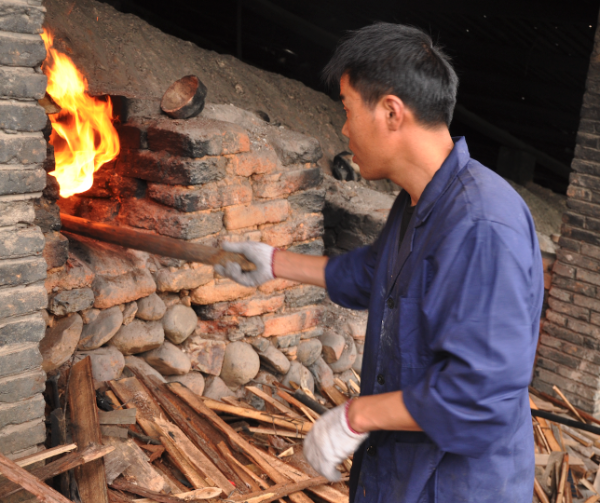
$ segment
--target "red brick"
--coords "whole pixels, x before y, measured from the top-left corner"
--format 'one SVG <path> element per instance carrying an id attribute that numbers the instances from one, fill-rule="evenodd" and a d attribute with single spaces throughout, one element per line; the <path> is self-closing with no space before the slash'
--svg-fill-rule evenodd
<path id="1" fill-rule="evenodd" d="M 271 173 L 277 170 L 280 166 L 278 158 L 274 150 L 269 146 L 263 146 L 258 150 L 227 156 L 229 162 L 227 168 L 227 173 L 235 175 L 248 177 L 254 174 L 262 174 Z"/>
<path id="2" fill-rule="evenodd" d="M 240 206 L 225 208 L 224 226 L 229 230 L 244 228 L 269 223 L 274 223 L 281 222 L 287 219 L 289 212 L 289 205 L 287 201 L 282 200 L 265 203 L 257 204 L 246 206 Z"/>
<path id="3" fill-rule="evenodd" d="M 300 283 L 293 281 L 285 279 L 278 278 L 268 282 L 258 287 L 259 291 L 267 295 L 272 294 L 274 292 L 284 290 L 291 287 L 299 285 Z"/>
<path id="4" fill-rule="evenodd" d="M 270 245 L 277 247 L 284 247 L 296 242 L 304 241 L 321 236 L 324 232 L 323 225 L 323 216 L 320 214 L 305 215 L 302 219 L 294 219 L 281 224 L 262 229 L 262 241 Z"/>
<path id="5" fill-rule="evenodd" d="M 562 315 L 562 314 L 556 312 L 549 309 L 549 310 L 546 311 L 546 318 L 550 321 L 558 325 L 567 327 L 566 326 L 568 321 L 567 317 Z"/>
<path id="6" fill-rule="evenodd" d="M 577 267 L 575 276 L 577 280 L 583 281 L 587 283 L 590 283 L 594 285 L 600 285 L 600 274 L 596 273 Z"/>
<path id="7" fill-rule="evenodd" d="M 231 280 L 225 279 L 216 283 L 212 281 L 193 290 L 190 293 L 192 303 L 202 305 L 211 304 L 219 302 L 229 301 L 246 297 L 254 293 L 256 288 L 243 286 Z"/>
<path id="8" fill-rule="evenodd" d="M 276 311 L 282 307 L 285 299 L 285 295 L 275 295 L 277 296 L 262 298 L 253 298 L 232 302 L 226 312 L 229 315 L 238 315 L 247 317 L 260 315 L 266 313 L 271 313 Z"/>
<path id="9" fill-rule="evenodd" d="M 558 275 L 570 278 L 575 278 L 575 268 L 569 265 L 564 264 L 557 260 L 554 264 L 553 268 L 553 272 Z"/>
<path id="10" fill-rule="evenodd" d="M 265 329 L 263 335 L 265 337 L 275 336 L 300 332 L 315 326 L 320 323 L 323 313 L 323 307 L 316 306 L 293 313 L 282 315 L 264 315 L 263 320 L 265 325 Z"/>
<path id="11" fill-rule="evenodd" d="M 585 296 L 575 294 L 573 299 L 573 303 L 578 306 L 584 307 L 590 309 L 594 311 L 600 312 L 600 300 L 593 299 Z"/>
<path id="12" fill-rule="evenodd" d="M 269 175 L 257 175 L 253 177 L 253 186 L 254 192 L 257 197 L 271 199 L 280 198 L 288 195 L 296 191 L 305 190 L 319 186 L 322 180 L 322 173 L 319 167 L 297 169 Z"/>
<path id="13" fill-rule="evenodd" d="M 220 204 L 223 207 L 250 203 L 252 200 L 252 189 L 249 183 L 243 179 L 234 179 L 228 178 L 217 183 L 219 193 L 221 201 Z"/>
<path id="14" fill-rule="evenodd" d="M 563 290 L 555 286 L 552 286 L 549 293 L 550 295 L 551 296 L 562 301 L 567 302 L 573 302 L 573 295 L 570 291 Z"/>
<path id="15" fill-rule="evenodd" d="M 553 310 L 577 319 L 588 322 L 590 318 L 590 314 L 589 309 L 577 306 L 573 304 L 569 303 L 562 302 L 552 297 L 548 299 L 549 306 Z"/>

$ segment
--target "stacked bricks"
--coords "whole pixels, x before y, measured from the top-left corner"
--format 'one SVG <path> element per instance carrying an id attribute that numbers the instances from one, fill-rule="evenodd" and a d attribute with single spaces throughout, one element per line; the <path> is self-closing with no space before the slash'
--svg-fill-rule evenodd
<path id="1" fill-rule="evenodd" d="M 552 385 L 558 386 L 573 404 L 595 415 L 600 416 L 600 72 L 600 34 L 596 31 L 594 51 L 591 58 L 583 103 L 579 130 L 568 191 L 567 211 L 564 215 L 557 259 L 553 266 L 546 318 L 543 323 L 533 384 L 538 389 L 553 395 Z"/>
<path id="2" fill-rule="evenodd" d="M 46 276 L 46 264 L 43 256 L 44 236 L 35 223 L 34 201 L 41 196 L 46 177 L 42 165 L 46 157 L 46 143 L 42 131 L 47 123 L 46 111 L 36 102 L 45 95 L 46 79 L 39 66 L 45 57 L 45 50 L 40 34 L 45 11 L 38 0 L 1 0 L 0 5 L 0 452 L 11 457 L 19 457 L 38 450 L 45 439 L 43 391 L 46 377 L 42 369 L 39 342 L 44 335 L 45 324 L 41 313 L 47 302 L 44 280 Z"/>

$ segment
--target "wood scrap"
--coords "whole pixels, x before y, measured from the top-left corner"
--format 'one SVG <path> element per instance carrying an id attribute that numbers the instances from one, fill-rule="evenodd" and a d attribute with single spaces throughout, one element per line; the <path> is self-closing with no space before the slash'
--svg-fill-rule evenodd
<path id="1" fill-rule="evenodd" d="M 349 400 L 333 386 L 322 386 L 321 389 L 322 393 L 324 394 L 337 406 L 345 404 Z"/>
<path id="2" fill-rule="evenodd" d="M 128 433 L 128 429 L 123 427 L 110 425 L 100 425 L 100 431 L 102 436 L 117 437 L 115 438 L 127 439 L 129 435 Z"/>
<path id="3" fill-rule="evenodd" d="M 192 491 L 174 494 L 172 495 L 182 502 L 191 501 L 192 502 L 216 498 L 223 492 L 218 488 L 206 487 L 208 488 L 199 489 Z M 153 503 L 155 500 L 147 498 L 143 498 L 139 499 L 134 499 L 132 503 Z"/>
<path id="4" fill-rule="evenodd" d="M 182 500 L 174 496 L 163 494 L 153 491 L 151 491 L 143 487 L 124 480 L 125 479 L 116 479 L 110 486 L 111 488 L 127 492 L 150 499 L 150 500 L 161 503 L 181 503 Z"/>
<path id="5" fill-rule="evenodd" d="M 561 398 L 564 402 L 568 408 L 581 422 L 586 423 L 586 422 L 579 413 L 574 407 L 568 400 L 558 387 L 554 385 L 553 389 Z"/>
<path id="6" fill-rule="evenodd" d="M 246 386 L 246 389 L 255 395 L 271 405 L 280 412 L 291 417 L 296 419 L 303 420 L 302 416 L 301 416 L 288 407 L 287 407 L 280 402 L 256 387 L 257 386 Z"/>
<path id="7" fill-rule="evenodd" d="M 306 435 L 301 434 L 287 430 L 277 429 L 274 427 L 271 428 L 267 427 L 249 427 L 248 430 L 253 433 L 263 434 L 268 435 L 273 435 L 282 437 L 286 437 L 298 439 L 302 439 L 306 437 Z"/>
<path id="8" fill-rule="evenodd" d="M 257 491 L 268 487 L 270 485 L 251 471 L 235 458 L 224 442 L 220 442 L 217 447 L 223 455 L 231 464 L 232 468 L 236 470 L 241 478 L 252 491 Z"/>
<path id="9" fill-rule="evenodd" d="M 290 404 L 293 405 L 299 409 L 304 406 L 308 405 L 310 413 L 313 417 L 313 418 L 318 419 L 320 416 L 320 412 L 314 408 L 314 405 L 309 405 L 303 401 L 300 396 L 310 399 L 302 392 L 298 392 L 298 397 L 290 395 L 285 391 L 279 388 L 276 394 Z M 317 401 L 315 403 L 320 406 Z M 325 408 L 325 412 L 328 410 Z"/>
<path id="10" fill-rule="evenodd" d="M 86 357 L 71 367 L 69 378 L 69 387 L 68 398 L 71 421 L 71 433 L 76 444 L 82 448 L 92 443 L 97 444 L 102 444 L 96 401 L 96 396 L 92 376 L 91 359 Z M 102 459 L 97 459 L 76 468 L 75 475 L 82 500 L 88 503 L 108 503 L 104 464 Z"/>
<path id="11" fill-rule="evenodd" d="M 136 408 L 131 408 L 129 409 L 119 409 L 111 411 L 105 411 L 99 410 L 98 412 L 100 425 L 128 425 L 136 423 Z"/>
<path id="12" fill-rule="evenodd" d="M 291 483 L 279 484 L 272 486 L 265 490 L 255 493 L 233 497 L 231 501 L 237 502 L 254 503 L 268 503 L 287 496 L 293 493 L 301 491 L 308 488 L 328 483 L 327 479 L 321 476 L 320 477 L 312 478 L 298 482 Z"/>
<path id="13" fill-rule="evenodd" d="M 77 448 L 77 444 L 69 444 L 67 445 L 63 445 L 44 450 L 40 452 L 33 454 L 14 460 L 17 465 L 21 467 L 25 467 L 38 462 L 43 461 L 56 456 L 73 451 Z"/>

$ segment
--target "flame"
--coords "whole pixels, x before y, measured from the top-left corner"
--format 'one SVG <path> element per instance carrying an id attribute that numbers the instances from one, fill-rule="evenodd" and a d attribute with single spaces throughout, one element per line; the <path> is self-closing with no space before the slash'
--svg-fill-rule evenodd
<path id="1" fill-rule="evenodd" d="M 65 198 L 90 189 L 93 183 L 93 175 L 102 165 L 115 159 L 119 152 L 120 146 L 118 135 L 113 125 L 113 114 L 112 103 L 109 98 L 105 101 L 87 95 L 88 84 L 85 78 L 77 69 L 69 57 L 57 51 L 53 46 L 53 36 L 45 28 L 42 35 L 48 55 L 43 65 L 43 70 L 48 78 L 47 92 L 62 109 L 58 114 L 49 115 L 53 130 L 49 140 L 55 149 L 55 171 L 49 173 L 57 179 L 60 187 L 60 195 Z"/>

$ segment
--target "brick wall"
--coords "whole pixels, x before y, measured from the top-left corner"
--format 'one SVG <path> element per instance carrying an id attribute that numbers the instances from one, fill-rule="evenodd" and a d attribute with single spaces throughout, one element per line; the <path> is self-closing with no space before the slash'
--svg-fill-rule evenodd
<path id="1" fill-rule="evenodd" d="M 38 347 L 46 326 L 40 313 L 47 303 L 44 281 L 46 274 L 46 266 L 43 255 L 44 237 L 39 227 L 35 225 L 34 200 L 39 197 L 45 185 L 45 175 L 42 165 L 46 156 L 46 142 L 41 131 L 47 125 L 47 118 L 43 108 L 35 101 L 45 96 L 46 78 L 38 67 L 45 57 L 45 50 L 40 34 L 45 11 L 38 0 L 1 0 L 0 5 L 0 452 L 16 457 L 37 449 L 45 440 L 43 391 L 46 377 L 41 367 L 42 358 Z"/>
<path id="2" fill-rule="evenodd" d="M 552 385 L 558 386 L 576 406 L 600 417 L 600 31 L 597 30 L 590 63 L 581 113 L 581 117 L 568 192 L 568 209 L 564 215 L 556 262 L 553 267 L 546 318 L 543 322 L 533 383 L 534 387 L 553 395 Z"/>

